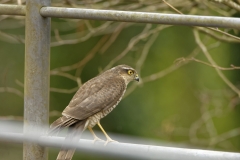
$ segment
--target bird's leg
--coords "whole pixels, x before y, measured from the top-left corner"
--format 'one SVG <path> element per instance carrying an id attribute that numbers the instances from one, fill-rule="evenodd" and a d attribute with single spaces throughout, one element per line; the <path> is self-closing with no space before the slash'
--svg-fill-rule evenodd
<path id="1" fill-rule="evenodd" d="M 90 131 L 94 138 L 93 143 L 95 143 L 97 141 L 104 141 L 102 139 L 98 138 L 94 132 L 93 132 L 92 128 L 88 127 L 89 131 Z"/>
<path id="2" fill-rule="evenodd" d="M 107 139 L 107 140 L 104 145 L 106 145 L 110 142 L 118 142 L 116 141 L 111 139 L 107 134 L 101 125 L 99 121 L 98 123 L 97 123 L 99 127 L 102 131 L 106 137 Z"/>

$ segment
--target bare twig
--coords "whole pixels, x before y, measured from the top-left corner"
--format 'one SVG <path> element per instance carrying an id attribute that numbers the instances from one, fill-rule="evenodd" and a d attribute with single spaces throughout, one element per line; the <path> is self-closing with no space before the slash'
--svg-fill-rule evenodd
<path id="1" fill-rule="evenodd" d="M 23 121 L 23 117 L 21 116 L 0 116 L 0 120 L 7 121 L 13 121 L 11 120 L 18 121 Z"/>
<path id="2" fill-rule="evenodd" d="M 175 65 L 175 64 L 171 66 L 166 69 L 156 73 L 150 75 L 145 77 L 142 79 L 144 83 L 147 82 L 153 81 L 157 79 L 161 78 L 175 70 L 184 65 L 188 63 L 189 62 L 185 62 L 178 65 Z M 188 57 L 192 57 L 196 56 L 199 52 L 200 51 L 198 47 L 196 47 Z"/>
<path id="3" fill-rule="evenodd" d="M 65 72 L 55 71 L 57 70 L 53 70 L 51 71 L 50 72 L 51 76 L 52 75 L 65 77 L 69 79 L 77 82 L 77 77 L 73 76 L 72 75 Z"/>
<path id="4" fill-rule="evenodd" d="M 234 39 L 240 41 L 240 38 L 231 34 L 228 33 L 215 28 L 209 27 L 205 27 L 207 28 L 214 31 L 221 33 Z M 198 28 L 199 28 L 199 27 L 198 26 Z M 238 43 L 239 43 L 239 42 L 238 41 Z"/>
<path id="5" fill-rule="evenodd" d="M 213 0 L 221 3 L 222 3 L 238 11 L 239 13 L 240 11 L 240 5 L 239 5 L 233 1 L 231 0 Z"/>
<path id="6" fill-rule="evenodd" d="M 80 77 L 80 74 L 82 70 L 82 67 L 88 63 L 95 55 L 100 49 L 107 40 L 108 40 L 109 36 L 110 35 L 106 35 L 102 37 L 98 42 L 90 51 L 87 55 L 88 56 L 86 56 L 78 63 L 76 72 L 75 76 L 76 74 L 76 77 Z"/>
<path id="7" fill-rule="evenodd" d="M 148 31 L 150 30 L 151 26 L 152 25 L 147 24 L 141 33 L 136 36 L 132 38 L 128 44 L 128 46 L 116 57 L 111 61 L 110 62 L 104 69 L 105 70 L 106 70 L 112 67 L 112 65 L 118 61 L 122 58 L 133 48 L 135 44 L 139 42 L 141 40 L 145 38 L 150 35 Z"/>
<path id="8" fill-rule="evenodd" d="M 204 0 L 200 2 L 206 5 L 205 6 L 209 8 L 211 10 L 218 13 L 219 14 L 223 16 L 227 16 L 230 17 L 231 16 L 231 12 L 228 10 L 226 10 L 226 7 L 221 9 L 218 8 L 222 7 L 220 5 L 216 5 L 216 3 L 211 3 L 211 1 L 207 0 L 208 1 Z"/>
<path id="9" fill-rule="evenodd" d="M 136 89 L 137 87 L 138 86 L 143 84 L 149 82 L 159 79 L 171 73 L 179 68 L 184 65 L 188 63 L 187 61 L 183 63 L 181 63 L 178 65 L 174 64 L 167 68 L 163 70 L 156 73 L 154 73 L 148 76 L 142 78 L 140 82 L 141 82 L 140 84 L 136 84 L 136 83 L 131 85 L 126 92 L 124 96 L 125 97 L 126 97 Z M 197 55 L 200 51 L 199 47 L 196 47 L 189 55 L 188 57 L 193 57 Z"/>
<path id="10" fill-rule="evenodd" d="M 152 35 L 153 34 L 155 34 L 164 29 L 170 26 L 159 26 L 151 30 L 150 31 L 151 25 L 146 25 L 142 32 L 136 36 L 132 38 L 128 44 L 128 46 L 115 58 L 111 61 L 110 62 L 104 69 L 105 70 L 106 70 L 112 67 L 113 65 L 114 64 L 125 56 L 134 46 L 135 45 L 141 40 L 146 38 Z"/>
<path id="11" fill-rule="evenodd" d="M 15 79 L 15 83 L 23 88 L 24 88 L 24 84 L 20 81 L 17 79 Z"/>
<path id="12" fill-rule="evenodd" d="M 7 42 L 12 43 L 23 43 L 24 45 L 25 41 L 22 37 L 21 39 L 20 36 L 18 36 L 10 34 L 5 33 L 1 31 L 0 32 L 0 39 Z"/>
<path id="13" fill-rule="evenodd" d="M 164 0 L 161 0 L 166 4 L 176 12 L 180 14 L 184 14 L 178 10 L 169 3 Z"/>
<path id="14" fill-rule="evenodd" d="M 23 121 L 24 117 L 23 119 L 23 116 L 16 116 L 11 115 L 7 116 L 0 116 L 0 120 L 7 121 L 14 121 L 12 120 L 17 121 Z M 61 116 L 62 113 L 58 111 L 54 110 L 52 111 L 50 111 L 49 114 L 50 117 L 59 116 Z"/>
<path id="15" fill-rule="evenodd" d="M 59 34 L 59 30 L 58 29 L 54 29 L 55 39 L 56 37 L 57 42 L 60 42 L 60 44 L 62 40 L 63 41 L 60 36 Z"/>
<path id="16" fill-rule="evenodd" d="M 194 144 L 208 145 L 209 147 L 213 147 L 219 143 L 224 141 L 227 142 L 227 140 L 233 137 L 240 135 L 239 128 L 234 129 L 221 134 L 218 134 L 215 124 L 213 120 L 214 117 L 220 117 L 224 116 L 229 113 L 229 111 L 228 107 L 215 106 L 215 109 L 210 109 L 213 104 L 211 97 L 214 95 L 213 93 L 209 94 L 205 92 L 200 94 L 200 100 L 202 104 L 200 108 L 201 112 L 201 114 L 200 118 L 193 123 L 192 124 L 189 130 L 189 135 L 190 141 Z M 203 136 L 207 138 L 199 138 L 199 136 L 198 136 L 202 130 L 206 130 L 208 135 L 206 137 L 206 135 L 205 131 Z M 222 102 L 217 102 L 221 105 L 223 105 Z M 217 95 L 219 95 L 219 91 L 217 91 Z M 214 98 L 214 101 L 216 101 L 216 98 Z M 229 144 L 231 144 L 230 141 Z"/>
<path id="17" fill-rule="evenodd" d="M 228 33 L 215 28 L 209 27 L 205 27 L 208 29 L 218 32 L 230 37 L 239 41 L 240 41 L 240 38 L 236 36 L 232 35 Z M 168 3 L 164 0 L 162 1 L 175 11 L 180 14 L 184 14 L 178 10 L 170 4 Z M 196 27 L 199 28 L 201 27 Z M 207 33 L 206 31 L 205 33 Z"/>
<path id="18" fill-rule="evenodd" d="M 195 58 L 193 57 L 189 58 L 185 58 L 183 57 L 178 59 L 174 62 L 178 64 L 179 64 L 183 62 L 190 61 L 194 61 L 208 66 L 219 69 L 220 70 L 233 70 L 240 69 L 240 67 L 237 67 L 233 65 L 230 65 L 232 66 L 228 68 L 217 66 L 218 65 L 213 65 L 209 63 L 203 61 Z"/>
<path id="19" fill-rule="evenodd" d="M 240 41 L 239 37 L 237 37 L 233 35 L 228 35 L 228 33 L 224 32 L 223 34 L 227 36 L 219 36 L 221 35 L 214 33 L 216 32 L 209 31 L 211 30 L 215 31 L 217 29 L 212 28 L 206 29 L 202 27 L 195 27 L 196 29 L 210 36 L 215 39 L 225 42 L 236 43 L 240 43 Z M 219 30 L 217 31 L 221 32 L 223 31 Z"/>
<path id="20" fill-rule="evenodd" d="M 210 143 L 211 146 L 216 145 L 218 143 L 223 142 L 221 141 L 226 141 L 226 140 L 240 135 L 240 128 L 237 128 L 233 129 L 224 133 L 213 138 Z"/>
<path id="21" fill-rule="evenodd" d="M 124 28 L 125 25 L 126 27 L 126 23 L 125 22 L 121 22 L 123 23 L 119 23 L 121 24 L 119 25 L 118 26 L 114 31 L 109 39 L 103 46 L 100 50 L 99 52 L 102 54 L 108 49 L 117 38 Z"/>
<path id="22" fill-rule="evenodd" d="M 69 94 L 73 93 L 77 91 L 79 87 L 77 87 L 70 89 L 65 89 L 55 88 L 51 87 L 50 90 L 51 92 L 55 92 Z"/>
<path id="23" fill-rule="evenodd" d="M 51 47 L 54 47 L 62 45 L 70 44 L 74 44 L 82 42 L 87 40 L 95 35 L 98 35 L 100 31 L 101 31 L 107 28 L 112 22 L 108 22 L 110 21 L 106 22 L 102 25 L 96 28 L 92 29 L 92 32 L 88 32 L 86 35 L 81 37 L 82 38 L 78 38 L 72 39 L 64 40 L 58 36 L 58 41 L 56 42 L 51 42 Z"/>
<path id="24" fill-rule="evenodd" d="M 144 63 L 149 52 L 150 48 L 153 44 L 157 38 L 159 34 L 158 32 L 157 34 L 153 34 L 149 39 L 147 43 L 145 44 L 143 49 L 142 52 L 142 53 L 136 64 L 136 70 L 137 70 L 139 74 L 141 74 L 141 70 L 142 66 Z"/>
<path id="25" fill-rule="evenodd" d="M 0 92 L 1 92 L 5 93 L 3 92 L 13 93 L 17 95 L 22 98 L 23 98 L 23 93 L 19 90 L 15 88 L 9 87 L 0 87 Z"/>
<path id="26" fill-rule="evenodd" d="M 207 48 L 205 46 L 200 39 L 199 34 L 196 30 L 194 30 L 194 34 L 196 42 L 199 46 L 206 57 L 212 66 L 218 66 L 214 60 L 212 58 L 208 52 Z M 217 72 L 220 77 L 234 92 L 238 94 L 239 97 L 240 95 L 240 90 L 230 82 L 222 72 L 217 68 L 215 68 Z"/>
<path id="27" fill-rule="evenodd" d="M 87 55 L 80 61 L 74 64 L 70 65 L 57 68 L 56 68 L 52 70 L 51 69 L 51 73 L 55 73 L 61 71 L 61 72 L 65 72 L 77 69 L 82 67 L 88 62 L 92 59 L 97 52 L 107 40 L 109 36 L 103 36 L 99 41 Z M 78 72 L 76 76 L 77 77 L 79 77 L 80 70 L 78 70 Z"/>

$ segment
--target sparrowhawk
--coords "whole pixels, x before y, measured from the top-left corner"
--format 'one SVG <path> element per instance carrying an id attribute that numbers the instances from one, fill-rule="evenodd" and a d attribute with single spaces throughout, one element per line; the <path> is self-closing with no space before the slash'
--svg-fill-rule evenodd
<path id="1" fill-rule="evenodd" d="M 66 127 L 74 128 L 73 130 L 69 130 L 65 140 L 78 141 L 82 132 L 87 128 L 88 128 L 93 135 L 94 140 L 100 140 L 94 133 L 92 129 L 97 123 L 98 125 L 106 137 L 107 139 L 106 143 L 113 141 L 107 134 L 102 127 L 100 123 L 100 119 L 104 117 L 112 111 L 121 100 L 126 90 L 128 83 L 135 80 L 139 82 L 139 77 L 136 71 L 131 67 L 127 65 L 119 65 L 114 67 L 91 79 L 82 85 L 76 93 L 72 99 L 69 104 L 62 113 L 62 116 L 55 121 L 51 124 L 49 134 L 51 135 L 57 133 L 62 129 Z M 70 160 L 73 155 L 75 150 L 69 149 L 63 147 L 58 155 L 57 160 Z"/>

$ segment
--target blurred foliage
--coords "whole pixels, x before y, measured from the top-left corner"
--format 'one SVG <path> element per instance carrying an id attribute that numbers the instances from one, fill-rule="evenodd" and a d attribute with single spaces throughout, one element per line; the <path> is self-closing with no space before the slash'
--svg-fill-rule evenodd
<path id="1" fill-rule="evenodd" d="M 140 72 L 141 83 L 131 83 L 125 97 L 114 111 L 101 121 L 106 131 L 164 141 L 171 143 L 188 145 L 195 148 L 213 149 L 227 151 L 240 151 L 240 118 L 239 81 L 240 51 L 239 40 L 232 35 L 239 36 L 239 31 L 231 29 L 217 29 L 231 35 L 220 33 L 211 29 L 181 26 L 171 26 L 151 24 L 143 24 L 67 19 L 58 19 L 52 18 L 51 67 L 50 123 L 54 121 L 68 104 L 76 91 L 81 84 L 105 70 L 119 64 L 127 64 L 135 68 Z M 24 46 L 24 17 L 12 16 L 0 16 L 0 97 L 1 105 L 0 120 L 15 120 L 14 115 L 19 121 L 23 115 Z M 109 1 L 103 0 L 70 0 L 62 1 L 52 0 L 52 6 L 106 9 L 155 12 L 164 13 L 177 13 L 163 1 L 153 0 L 149 1 L 139 0 L 113 0 Z M 221 1 L 222 3 L 212 0 L 186 0 L 169 0 L 168 2 L 178 10 L 186 14 L 239 17 L 239 11 L 236 6 L 240 5 L 239 0 Z M 55 149 L 50 155 L 51 159 L 57 156 Z M 2 1 L 2 3 L 14 4 L 16 1 Z M 202 50 L 201 43 L 207 48 L 207 53 Z M 16 150 L 16 154 L 23 154 L 12 145 L 13 150 Z M 86 158 L 94 160 L 94 157 L 87 155 L 82 155 Z M 217 65 L 207 58 L 207 54 L 215 61 Z M 222 77 L 215 71 L 221 69 Z M 0 153 L 6 151 L 0 146 Z M 83 156 L 78 153 L 74 158 Z M 26 1 L 18 1 L 24 5 Z M 96 126 L 93 130 L 100 130 Z M 229 86 L 234 85 L 235 90 Z M 224 81 L 224 77 L 230 82 Z M 198 37 L 201 42 L 197 43 Z M 230 4 L 235 4 L 235 7 Z"/>

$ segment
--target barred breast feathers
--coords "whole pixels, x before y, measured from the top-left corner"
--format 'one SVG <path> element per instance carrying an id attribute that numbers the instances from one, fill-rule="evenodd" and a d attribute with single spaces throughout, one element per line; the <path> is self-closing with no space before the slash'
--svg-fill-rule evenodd
<path id="1" fill-rule="evenodd" d="M 114 105 L 97 113 L 88 118 L 89 122 L 89 127 L 91 127 L 91 128 L 95 126 L 100 120 L 101 119 L 108 115 L 118 104 L 121 100 L 126 90 L 127 86 L 125 83 L 124 85 L 122 85 L 121 89 L 123 90 L 120 96 L 119 97 L 119 98 Z M 124 82 L 119 82 L 122 83 Z"/>

